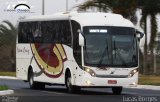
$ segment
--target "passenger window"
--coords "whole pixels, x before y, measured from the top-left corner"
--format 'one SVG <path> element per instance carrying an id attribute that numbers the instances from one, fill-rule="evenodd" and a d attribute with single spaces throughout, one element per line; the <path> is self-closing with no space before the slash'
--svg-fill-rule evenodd
<path id="1" fill-rule="evenodd" d="M 61 20 L 59 21 L 42 21 L 26 22 L 21 22 L 19 25 L 18 38 L 18 42 L 21 43 L 53 43 L 64 44 L 70 46 L 71 46 L 71 30 L 70 25 L 68 20 Z"/>

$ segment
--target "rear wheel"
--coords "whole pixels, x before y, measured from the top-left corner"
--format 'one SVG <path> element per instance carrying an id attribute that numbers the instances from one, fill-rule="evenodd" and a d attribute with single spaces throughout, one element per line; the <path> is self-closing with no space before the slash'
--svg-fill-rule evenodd
<path id="1" fill-rule="evenodd" d="M 29 80 L 29 85 L 31 89 L 44 89 L 45 88 L 45 84 L 43 83 L 38 82 L 34 82 L 34 74 L 32 70 L 30 70 L 29 73 L 29 78 L 28 82 Z"/>
<path id="2" fill-rule="evenodd" d="M 123 88 L 121 87 L 112 87 L 112 90 L 113 94 L 118 95 L 122 94 L 121 93 Z"/>

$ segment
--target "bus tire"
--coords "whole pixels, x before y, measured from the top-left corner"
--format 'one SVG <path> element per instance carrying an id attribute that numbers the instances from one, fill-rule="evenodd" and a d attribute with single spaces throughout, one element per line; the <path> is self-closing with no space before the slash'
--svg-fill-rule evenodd
<path id="1" fill-rule="evenodd" d="M 43 83 L 38 82 L 34 82 L 34 74 L 32 69 L 30 70 L 28 76 L 29 74 L 29 85 L 31 89 L 44 89 L 45 88 L 45 84 Z"/>
<path id="2" fill-rule="evenodd" d="M 41 90 L 45 89 L 45 83 L 37 82 L 36 83 L 38 84 L 38 88 L 36 89 L 43 89 Z"/>
<path id="3" fill-rule="evenodd" d="M 124 88 L 121 87 L 112 87 L 112 90 L 113 94 L 118 95 L 120 95 L 122 93 L 122 89 Z"/>
<path id="4" fill-rule="evenodd" d="M 74 86 L 72 85 L 71 80 L 71 73 L 69 71 L 66 75 L 65 84 L 68 92 L 71 93 L 79 92 L 80 91 L 80 87 Z"/>
<path id="5" fill-rule="evenodd" d="M 69 93 L 73 93 L 74 92 L 74 88 L 71 82 L 71 76 L 70 72 L 68 72 L 66 78 L 66 82 L 65 82 L 67 90 Z"/>

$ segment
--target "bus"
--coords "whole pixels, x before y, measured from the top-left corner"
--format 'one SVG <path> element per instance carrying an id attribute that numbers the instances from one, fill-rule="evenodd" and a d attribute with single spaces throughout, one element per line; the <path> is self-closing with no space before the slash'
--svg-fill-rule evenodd
<path id="1" fill-rule="evenodd" d="M 51 15 L 45 15 L 41 16 L 29 17 L 20 21 L 18 25 L 18 34 L 16 46 L 16 77 L 29 83 L 31 89 L 41 89 L 45 88 L 45 85 L 65 85 L 69 93 L 70 92 L 75 92 L 80 91 L 81 88 L 112 88 L 113 94 L 121 94 L 123 87 L 127 86 L 131 87 L 137 85 L 138 81 L 139 54 L 139 40 L 143 37 L 143 33 L 136 30 L 134 25 L 128 20 L 117 14 L 94 12 L 80 12 L 69 12 L 65 13 L 58 13 Z"/>

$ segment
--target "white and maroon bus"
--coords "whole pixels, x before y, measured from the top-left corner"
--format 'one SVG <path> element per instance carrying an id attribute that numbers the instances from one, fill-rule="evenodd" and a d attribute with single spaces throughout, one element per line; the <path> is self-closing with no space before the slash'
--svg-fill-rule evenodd
<path id="1" fill-rule="evenodd" d="M 112 88 L 113 94 L 121 94 L 123 86 L 136 86 L 138 81 L 139 54 L 139 40 L 143 35 L 142 33 L 137 33 L 135 28 L 133 24 L 128 20 L 117 14 L 103 13 L 85 13 L 72 12 L 68 13 L 57 13 L 59 14 L 32 17 L 19 21 L 18 34 L 16 48 L 16 73 L 18 78 L 29 82 L 30 88 L 34 89 L 37 88 L 45 88 L 45 85 L 50 84 L 66 85 L 69 92 L 74 92 L 86 87 L 96 88 L 97 87 L 108 88 Z"/>

